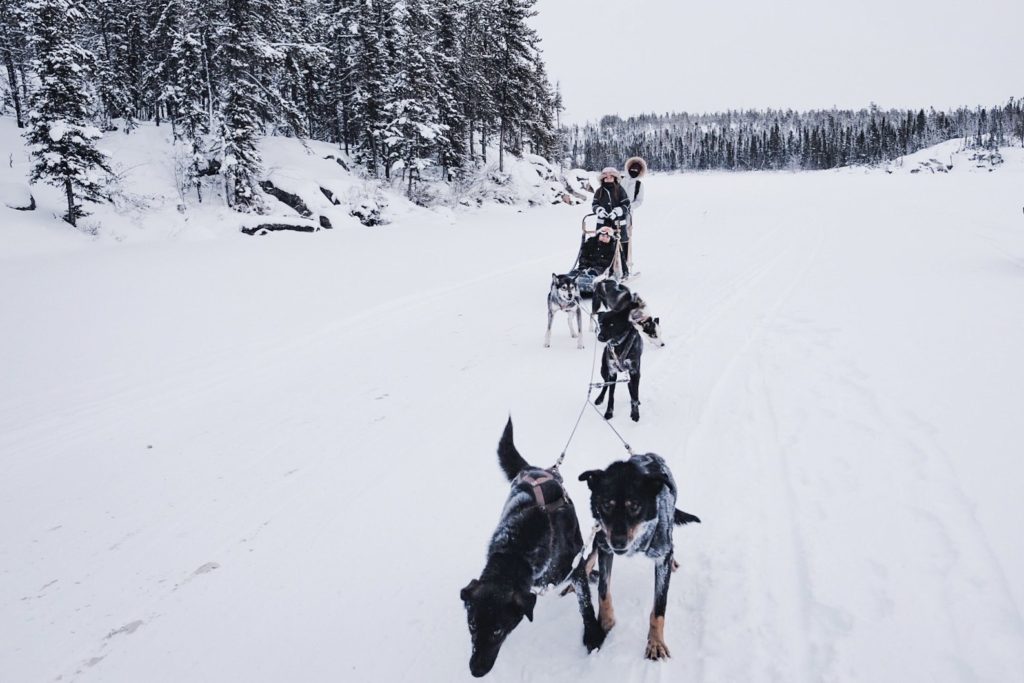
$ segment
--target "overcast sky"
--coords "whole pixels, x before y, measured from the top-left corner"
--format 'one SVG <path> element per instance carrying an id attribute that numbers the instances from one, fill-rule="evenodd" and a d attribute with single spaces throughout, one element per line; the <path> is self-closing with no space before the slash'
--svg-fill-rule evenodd
<path id="1" fill-rule="evenodd" d="M 561 122 L 592 121 L 607 113 L 630 114 L 673 111 L 707 112 L 733 108 L 861 108 L 873 101 L 883 108 L 1001 104 L 1011 96 L 1024 97 L 1024 0 L 860 0 L 854 4 L 829 0 L 737 0 L 733 2 L 669 0 L 538 0 L 533 24 L 540 34 L 551 81 L 560 81 L 566 109 Z"/>

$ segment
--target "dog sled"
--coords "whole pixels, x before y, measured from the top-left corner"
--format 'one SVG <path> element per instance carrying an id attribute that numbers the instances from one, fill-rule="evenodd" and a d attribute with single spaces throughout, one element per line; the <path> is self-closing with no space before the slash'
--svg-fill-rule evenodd
<path id="1" fill-rule="evenodd" d="M 584 216 L 581 222 L 581 240 L 576 259 L 570 272 L 574 275 L 580 294 L 587 297 L 592 296 L 597 282 L 606 279 L 613 279 L 618 282 L 623 280 L 623 271 L 622 264 L 625 257 L 620 239 L 625 227 L 624 221 L 617 221 L 611 231 L 611 238 L 614 251 L 610 264 L 603 268 L 596 267 L 592 264 L 585 262 L 584 256 L 587 251 L 588 240 L 599 240 L 598 233 L 603 230 L 608 230 L 609 226 L 598 227 L 595 213 L 591 213 Z M 595 219 L 592 226 L 588 226 L 588 221 L 591 217 Z"/>

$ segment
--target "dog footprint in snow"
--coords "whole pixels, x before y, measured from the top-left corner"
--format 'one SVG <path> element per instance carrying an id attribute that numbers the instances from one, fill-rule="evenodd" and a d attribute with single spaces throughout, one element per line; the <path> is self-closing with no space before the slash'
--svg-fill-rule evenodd
<path id="1" fill-rule="evenodd" d="M 176 590 L 182 587 L 198 576 L 210 573 L 220 568 L 219 563 L 210 561 L 204 564 L 199 567 L 189 576 L 175 586 L 173 590 Z"/>
<path id="2" fill-rule="evenodd" d="M 123 634 L 131 635 L 140 628 L 145 622 L 141 620 L 136 620 L 124 625 L 117 629 L 110 631 L 105 637 L 106 641 L 118 635 Z"/>

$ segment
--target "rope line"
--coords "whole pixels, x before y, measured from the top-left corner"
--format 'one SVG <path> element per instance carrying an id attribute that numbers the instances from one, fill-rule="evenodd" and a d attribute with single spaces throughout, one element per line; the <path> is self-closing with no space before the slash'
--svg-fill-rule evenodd
<path id="1" fill-rule="evenodd" d="M 586 397 L 565 446 L 551 469 L 557 471 L 564 460 L 568 449 L 574 437 L 588 404 L 597 412 L 601 419 L 619 439 L 630 456 L 635 455 L 630 445 L 615 428 L 609 420 L 605 419 L 599 408 L 590 399 L 593 389 L 600 387 L 604 387 L 618 383 L 628 382 L 628 380 L 615 380 L 611 382 L 594 383 L 594 375 L 596 370 L 598 341 L 596 328 L 593 335 L 593 343 L 594 349 L 592 357 L 591 370 Z M 586 316 L 593 321 L 598 317 L 591 311 Z M 578 330 L 579 334 L 583 334 L 582 330 Z"/>

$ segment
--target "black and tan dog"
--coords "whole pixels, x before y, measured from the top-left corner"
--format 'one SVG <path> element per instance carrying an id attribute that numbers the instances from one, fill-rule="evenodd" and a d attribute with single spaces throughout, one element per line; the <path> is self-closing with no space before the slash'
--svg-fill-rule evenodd
<path id="1" fill-rule="evenodd" d="M 615 387 L 620 373 L 628 373 L 628 386 L 631 402 L 630 416 L 633 421 L 639 421 L 639 393 L 641 361 L 643 346 L 641 335 L 633 323 L 632 316 L 637 306 L 635 298 L 630 298 L 619 308 L 598 313 L 598 341 L 605 342 L 600 370 L 604 383 L 595 401 L 595 405 L 601 405 L 607 393 L 608 403 L 604 415 L 605 419 L 611 419 L 614 412 Z"/>
<path id="2" fill-rule="evenodd" d="M 669 468 L 660 456 L 649 453 L 630 457 L 627 461 L 614 462 L 604 470 L 591 470 L 580 474 L 579 479 L 587 482 L 591 490 L 591 511 L 599 526 L 594 543 L 597 554 L 599 601 L 598 619 L 603 630 L 606 634 L 615 624 L 610 588 L 613 556 L 642 554 L 655 561 L 655 597 L 647 640 L 646 658 L 661 659 L 671 656 L 664 639 L 664 620 L 671 572 L 675 570 L 673 536 L 674 525 L 701 521 L 697 517 L 676 509 L 677 488 Z"/>
<path id="3" fill-rule="evenodd" d="M 595 616 L 584 566 L 575 562 L 583 551 L 583 542 L 574 506 L 563 486 L 558 471 L 533 467 L 524 460 L 514 446 L 512 422 L 510 418 L 499 443 L 498 458 L 502 469 L 511 482 L 511 490 L 490 543 L 485 566 L 479 578 L 471 581 L 461 592 L 460 596 L 465 605 L 472 642 L 470 672 L 478 678 L 491 670 L 504 640 L 524 617 L 532 622 L 537 590 L 570 581 L 575 591 L 584 625 L 583 642 L 589 652 L 601 646 L 605 635 Z"/>
<path id="4" fill-rule="evenodd" d="M 630 321 L 649 341 L 658 347 L 664 347 L 665 343 L 660 324 L 660 318 L 652 316 L 648 310 L 646 302 L 624 285 L 611 279 L 599 281 L 595 286 L 591 305 L 590 330 L 594 331 L 594 325 L 599 313 L 603 310 L 616 311 L 628 306 L 631 310 L 630 315 Z"/>

